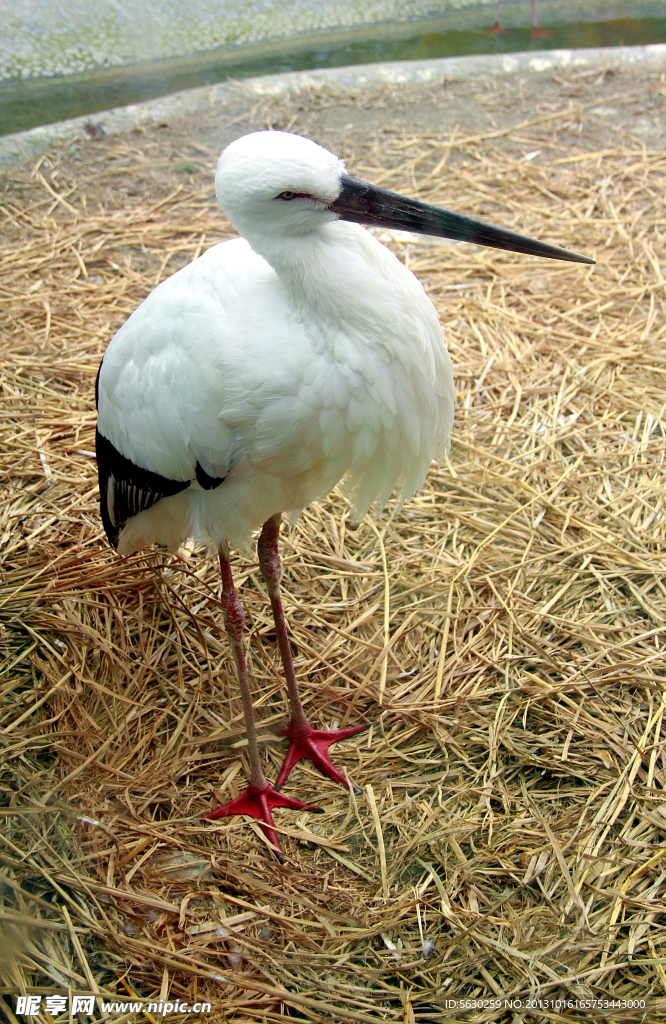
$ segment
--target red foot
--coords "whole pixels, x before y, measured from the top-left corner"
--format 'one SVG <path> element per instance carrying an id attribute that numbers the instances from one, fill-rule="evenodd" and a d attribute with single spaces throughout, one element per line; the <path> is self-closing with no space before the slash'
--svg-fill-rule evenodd
<path id="1" fill-rule="evenodd" d="M 538 37 L 541 38 L 549 38 L 553 35 L 550 31 L 534 28 L 531 32 L 531 41 Z"/>
<path id="2" fill-rule="evenodd" d="M 279 790 L 286 780 L 294 766 L 303 758 L 308 758 L 323 775 L 347 788 L 349 780 L 332 763 L 328 754 L 328 749 L 331 744 L 359 733 L 367 728 L 366 724 L 330 731 L 310 729 L 308 733 L 297 733 L 292 723 L 287 727 L 276 731 L 278 735 L 287 735 L 290 740 L 290 746 L 276 781 L 275 790 Z M 360 792 L 357 786 L 354 791 Z"/>
<path id="3" fill-rule="evenodd" d="M 305 810 L 318 813 L 323 813 L 323 808 L 297 800 L 279 793 L 267 784 L 262 789 L 249 785 L 245 792 L 235 799 L 201 816 L 210 820 L 232 815 L 247 815 L 260 821 L 264 832 L 271 844 L 275 847 L 278 859 L 282 864 L 284 859 L 280 851 L 280 846 L 272 816 L 272 809 L 276 806 L 299 810 Z"/>
<path id="4" fill-rule="evenodd" d="M 492 27 L 487 30 L 487 34 L 505 34 L 511 31 L 500 26 L 499 22 L 496 21 Z"/>

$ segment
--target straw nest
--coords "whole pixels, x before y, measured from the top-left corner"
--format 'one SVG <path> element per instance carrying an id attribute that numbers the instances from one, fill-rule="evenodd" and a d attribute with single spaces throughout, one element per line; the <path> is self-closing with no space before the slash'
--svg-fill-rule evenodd
<path id="1" fill-rule="evenodd" d="M 366 720 L 370 731 L 336 748 L 336 759 L 364 789 L 360 798 L 341 791 L 302 761 L 289 780 L 289 793 L 324 804 L 325 815 L 276 814 L 286 865 L 276 864 L 256 823 L 235 819 L 202 823 L 200 813 L 240 792 L 247 769 L 241 705 L 223 629 L 217 566 L 195 551 L 171 558 L 155 551 L 120 560 L 106 545 L 96 507 L 94 377 L 111 334 L 158 282 L 230 232 L 213 199 L 212 158 L 201 146 L 170 154 L 140 135 L 45 155 L 7 186 L 3 225 L 2 504 L 2 753 L 5 1002 L 14 1009 L 16 993 L 81 993 L 150 1000 L 211 1001 L 214 1020 L 269 1022 L 291 1016 L 312 1021 L 537 1020 L 603 1019 L 601 1011 L 525 1010 L 527 999 L 655 998 L 647 1019 L 662 1019 L 666 987 L 663 900 L 666 864 L 664 489 L 664 279 L 660 257 L 666 213 L 666 157 L 627 137 L 610 150 L 591 148 L 576 109 L 566 105 L 508 130 L 420 134 L 393 130 L 347 149 L 351 171 L 372 181 L 595 255 L 593 269 L 421 239 L 387 241 L 421 279 L 440 312 L 455 367 L 458 412 L 451 454 L 398 516 L 354 523 L 339 493 L 309 508 L 283 540 L 284 593 L 304 701 L 317 725 Z M 234 568 L 249 622 L 248 649 L 268 776 L 274 778 L 284 749 L 271 730 L 286 719 L 286 700 L 269 607 L 256 562 L 238 555 Z M 444 999 L 522 999 L 524 1009 L 445 1010 Z M 145 1019 L 129 1008 L 114 1020 Z"/>

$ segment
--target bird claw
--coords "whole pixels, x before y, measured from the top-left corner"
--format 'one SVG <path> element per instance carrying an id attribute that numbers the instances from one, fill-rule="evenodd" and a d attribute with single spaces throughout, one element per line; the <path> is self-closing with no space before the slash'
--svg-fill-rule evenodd
<path id="1" fill-rule="evenodd" d="M 263 787 L 257 787 L 250 784 L 244 793 L 235 799 L 203 815 L 203 819 L 214 820 L 218 818 L 234 815 L 246 815 L 259 820 L 265 835 L 275 849 L 276 855 L 281 864 L 284 860 L 272 816 L 272 808 L 278 807 L 322 813 L 323 808 L 290 797 L 277 792 L 277 787 L 273 788 L 268 783 Z"/>
<path id="2" fill-rule="evenodd" d="M 311 729 L 306 733 L 298 733 L 292 723 L 287 727 L 277 730 L 277 735 L 287 736 L 290 740 L 290 745 L 279 774 L 274 789 L 279 790 L 286 780 L 294 766 L 302 759 L 306 758 L 325 776 L 346 788 L 352 787 L 355 792 L 360 793 L 359 789 L 347 779 L 345 775 L 333 765 L 328 754 L 328 749 L 331 744 L 345 739 L 367 729 L 367 725 L 363 724 L 342 729 L 328 731 Z"/>

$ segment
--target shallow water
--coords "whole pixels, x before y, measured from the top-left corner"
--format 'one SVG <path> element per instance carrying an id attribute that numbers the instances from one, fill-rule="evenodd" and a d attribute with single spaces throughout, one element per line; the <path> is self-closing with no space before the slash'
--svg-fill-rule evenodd
<path id="1" fill-rule="evenodd" d="M 542 25 L 548 34 L 531 39 L 531 29 L 517 28 L 493 34 L 487 30 L 433 31 L 433 19 L 428 20 L 428 31 L 419 30 L 419 22 L 382 27 L 382 34 L 345 42 L 343 32 L 322 36 L 319 46 L 315 36 L 235 49 L 225 48 L 187 58 L 177 58 L 59 78 L 12 81 L 0 85 L 0 136 L 69 118 L 96 112 L 234 78 L 312 69 L 401 60 L 422 60 L 465 55 L 640 45 L 666 43 L 666 18 L 621 19 L 598 22 L 579 21 L 557 26 Z M 489 24 L 494 13 L 489 10 Z"/>

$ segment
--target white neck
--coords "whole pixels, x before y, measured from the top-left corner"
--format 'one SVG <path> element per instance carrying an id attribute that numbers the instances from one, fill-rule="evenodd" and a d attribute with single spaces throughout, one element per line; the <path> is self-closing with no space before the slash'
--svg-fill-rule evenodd
<path id="1" fill-rule="evenodd" d="M 304 319 L 322 326 L 326 324 L 354 330 L 376 339 L 381 321 L 387 321 L 397 313 L 394 288 L 384 274 L 378 274 L 377 254 L 362 228 L 355 224 L 335 220 L 303 235 L 276 236 L 272 233 L 246 232 L 245 236 L 253 249 L 273 267 L 283 285 L 288 289 Z M 397 263 L 397 272 L 405 270 Z"/>

